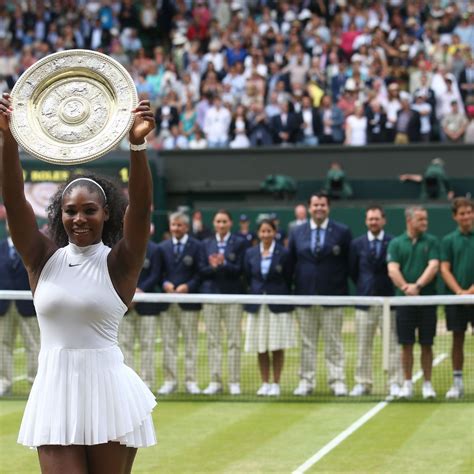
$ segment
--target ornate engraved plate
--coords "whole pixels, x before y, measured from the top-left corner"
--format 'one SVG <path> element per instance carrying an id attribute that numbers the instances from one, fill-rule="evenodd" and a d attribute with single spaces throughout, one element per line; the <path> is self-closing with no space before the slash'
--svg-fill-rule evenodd
<path id="1" fill-rule="evenodd" d="M 134 82 L 124 67 L 118 62 L 104 54 L 86 50 L 69 50 L 52 54 L 35 63 L 19 78 L 12 91 L 12 100 L 13 112 L 11 120 L 11 130 L 17 141 L 27 152 L 42 160 L 57 164 L 77 164 L 95 160 L 117 146 L 133 124 L 133 115 L 131 111 L 136 107 L 138 100 Z"/>

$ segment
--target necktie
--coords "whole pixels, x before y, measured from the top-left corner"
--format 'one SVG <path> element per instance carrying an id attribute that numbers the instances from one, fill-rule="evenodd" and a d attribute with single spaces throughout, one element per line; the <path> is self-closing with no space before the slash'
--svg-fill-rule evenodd
<path id="1" fill-rule="evenodd" d="M 377 254 L 376 249 L 376 239 L 372 239 L 374 240 L 370 241 L 370 253 L 372 258 L 376 258 Z"/>
<path id="2" fill-rule="evenodd" d="M 313 231 L 313 237 L 312 248 L 313 252 L 315 255 L 319 254 L 319 253 L 321 249 L 321 229 L 318 225 Z"/>
<path id="3" fill-rule="evenodd" d="M 377 258 L 378 257 L 380 253 L 380 249 L 381 241 L 378 239 L 373 239 L 370 243 L 370 249 L 371 255 L 373 258 Z"/>
<path id="4" fill-rule="evenodd" d="M 180 241 L 178 241 L 175 246 L 175 258 L 178 259 L 180 257 L 182 249 L 182 245 Z"/>

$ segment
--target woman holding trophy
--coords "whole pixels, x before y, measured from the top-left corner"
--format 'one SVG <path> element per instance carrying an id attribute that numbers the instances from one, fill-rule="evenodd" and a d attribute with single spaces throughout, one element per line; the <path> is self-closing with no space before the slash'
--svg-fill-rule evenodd
<path id="1" fill-rule="evenodd" d="M 0 127 L 4 137 L 2 186 L 12 239 L 27 268 L 41 332 L 41 347 L 38 372 L 25 409 L 18 440 L 21 444 L 37 448 L 42 473 L 130 473 L 137 448 L 154 445 L 156 441 L 151 413 L 157 401 L 135 372 L 123 363 L 123 356 L 117 344 L 117 334 L 120 321 L 132 301 L 143 262 L 149 235 L 152 194 L 152 181 L 146 155 L 145 137 L 154 127 L 154 117 L 148 101 L 142 101 L 132 110 L 133 122 L 129 132 L 130 156 L 129 203 L 124 203 L 123 193 L 106 179 L 86 175 L 69 180 L 54 196 L 49 207 L 50 236 L 44 235 L 38 228 L 34 213 L 24 194 L 23 176 L 16 139 L 12 133 L 12 98 L 5 93 L 0 100 Z"/>

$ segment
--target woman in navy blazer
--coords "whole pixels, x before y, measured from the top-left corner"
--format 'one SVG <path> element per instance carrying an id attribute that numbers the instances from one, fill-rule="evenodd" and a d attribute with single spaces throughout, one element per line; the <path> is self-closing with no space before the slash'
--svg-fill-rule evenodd
<path id="1" fill-rule="evenodd" d="M 230 213 L 225 210 L 218 210 L 214 216 L 213 222 L 215 231 L 215 235 L 203 241 L 203 255 L 201 259 L 200 273 L 202 278 L 201 293 L 239 294 L 243 292 L 242 277 L 242 269 L 244 253 L 247 247 L 246 240 L 238 235 L 231 233 L 232 221 Z M 240 387 L 241 327 L 242 307 L 238 304 L 204 304 L 203 312 L 208 341 L 208 356 L 210 375 L 210 385 L 202 392 L 207 395 L 212 395 L 222 391 L 222 338 L 221 321 L 223 321 L 227 332 L 229 383 L 229 391 L 232 396 L 241 394 Z"/>
<path id="2" fill-rule="evenodd" d="M 284 350 L 296 346 L 295 323 L 292 314 L 293 306 L 270 304 L 268 305 L 245 305 L 245 309 L 248 313 L 245 348 L 246 352 L 257 352 L 259 366 L 263 384 L 256 393 L 261 396 L 280 396 L 280 378 L 284 362 Z M 275 241 L 277 229 L 273 221 L 264 218 L 258 225 L 258 235 L 260 244 L 247 250 L 244 259 L 244 274 L 248 282 L 250 294 L 266 294 L 281 295 L 290 294 L 292 271 L 291 260 L 287 249 Z M 273 369 L 273 383 L 270 384 L 270 369 L 271 365 Z"/>

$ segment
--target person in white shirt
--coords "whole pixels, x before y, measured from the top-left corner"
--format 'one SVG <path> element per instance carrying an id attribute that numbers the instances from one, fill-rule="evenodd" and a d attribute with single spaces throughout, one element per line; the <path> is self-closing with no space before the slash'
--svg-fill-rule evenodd
<path id="1" fill-rule="evenodd" d="M 398 116 L 398 112 L 401 108 L 401 103 L 399 99 L 399 86 L 395 83 L 391 83 L 388 88 L 389 94 L 388 99 L 384 106 L 385 106 L 387 117 L 386 127 L 387 131 L 387 142 L 393 142 L 395 138 L 396 132 L 396 124 Z"/>
<path id="2" fill-rule="evenodd" d="M 346 121 L 346 137 L 345 144 L 353 146 L 363 146 L 367 144 L 367 118 L 364 114 L 364 110 L 361 103 L 357 103 L 354 110 L 354 114 L 349 116 Z"/>
<path id="3" fill-rule="evenodd" d="M 411 108 L 420 114 L 420 141 L 425 142 L 429 142 L 431 137 L 432 127 L 431 121 L 432 107 L 428 102 L 424 91 L 420 89 L 415 95 L 415 102 Z"/>
<path id="4" fill-rule="evenodd" d="M 213 99 L 213 104 L 206 113 L 204 121 L 204 130 L 209 148 L 213 148 L 226 147 L 228 144 L 228 139 L 229 127 L 231 120 L 231 114 L 229 110 L 222 105 L 222 100 L 218 95 Z"/>
<path id="5" fill-rule="evenodd" d="M 179 125 L 172 125 L 171 130 L 170 129 L 171 134 L 164 140 L 163 145 L 163 149 L 168 150 L 185 149 L 189 148 L 189 144 L 186 137 L 180 133 L 180 129 Z"/>

